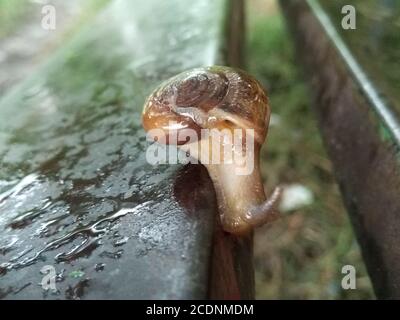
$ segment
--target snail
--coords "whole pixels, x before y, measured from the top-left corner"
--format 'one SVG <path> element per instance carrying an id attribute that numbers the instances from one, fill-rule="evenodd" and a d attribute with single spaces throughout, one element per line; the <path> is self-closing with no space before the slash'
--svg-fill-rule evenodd
<path id="1" fill-rule="evenodd" d="M 210 67 L 196 68 L 179 74 L 165 81 L 149 95 L 144 105 L 142 116 L 142 123 L 145 130 L 159 143 L 175 145 L 205 166 L 214 185 L 222 227 L 225 231 L 239 236 L 247 234 L 256 227 L 275 220 L 278 216 L 276 209 L 282 189 L 277 186 L 268 199 L 265 194 L 260 171 L 260 149 L 266 137 L 270 116 L 270 109 L 267 95 L 261 84 L 253 77 L 239 69 L 221 66 Z M 186 137 L 184 139 L 176 139 L 177 135 Z M 195 132 L 195 139 L 187 139 L 192 137 Z M 215 157 L 221 161 L 212 161 Z M 228 156 L 231 151 L 233 156 Z M 232 161 L 232 158 L 240 160 Z"/>

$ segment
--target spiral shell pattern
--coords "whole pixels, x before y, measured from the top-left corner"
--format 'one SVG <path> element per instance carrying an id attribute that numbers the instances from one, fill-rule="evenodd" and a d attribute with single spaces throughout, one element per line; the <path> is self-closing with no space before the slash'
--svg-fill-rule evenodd
<path id="1" fill-rule="evenodd" d="M 202 128 L 231 128 L 254 129 L 256 141 L 262 145 L 267 132 L 270 114 L 267 95 L 260 83 L 254 78 L 241 70 L 229 67 L 213 66 L 212 67 L 198 68 L 187 71 L 177 75 L 164 82 L 150 95 L 145 104 L 142 116 L 143 125 L 146 131 L 155 128 L 161 128 L 167 131 L 188 128 L 198 131 Z M 178 123 L 173 127 L 169 126 L 171 122 Z"/>

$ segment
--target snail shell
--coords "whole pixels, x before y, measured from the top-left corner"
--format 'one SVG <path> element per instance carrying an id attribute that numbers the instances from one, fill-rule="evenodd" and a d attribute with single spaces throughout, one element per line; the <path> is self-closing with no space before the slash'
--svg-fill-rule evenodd
<path id="1" fill-rule="evenodd" d="M 259 152 L 267 133 L 270 115 L 267 94 L 258 81 L 243 71 L 227 67 L 213 66 L 212 67 L 198 68 L 179 74 L 163 83 L 149 96 L 145 103 L 142 118 L 143 127 L 147 131 L 154 129 L 163 130 L 163 138 L 157 142 L 169 144 L 177 143 L 175 139 L 169 139 L 172 133 L 175 137 L 179 130 L 191 129 L 198 133 L 203 129 L 226 129 L 230 130 L 241 129 L 253 129 L 254 150 L 244 140 L 240 146 L 227 143 L 228 147 L 235 152 L 239 150 L 251 156 L 246 164 L 251 163 L 254 169 L 247 175 L 238 175 L 234 173 L 238 165 L 234 163 L 210 164 L 202 160 L 201 156 L 208 150 L 212 153 L 221 151 L 210 147 L 208 138 L 200 139 L 195 143 L 178 142 L 180 148 L 199 158 L 206 167 L 213 182 L 217 198 L 222 225 L 225 231 L 238 235 L 248 234 L 253 228 L 275 219 L 276 215 L 275 207 L 280 195 L 280 189 L 276 188 L 271 197 L 266 199 L 259 166 Z M 222 145 L 227 146 L 226 140 Z"/>
<path id="2" fill-rule="evenodd" d="M 175 125 L 172 129 L 169 124 L 173 122 L 179 123 L 178 129 L 190 128 L 198 131 L 202 128 L 233 128 L 254 129 L 255 135 L 255 141 L 261 145 L 265 139 L 268 127 L 270 112 L 267 95 L 259 82 L 254 78 L 241 70 L 228 67 L 212 66 L 213 67 L 198 68 L 176 75 L 160 85 L 149 97 L 145 104 L 142 117 L 143 126 L 146 131 L 156 128 L 165 130 L 166 134 L 173 130 L 177 130 Z"/>

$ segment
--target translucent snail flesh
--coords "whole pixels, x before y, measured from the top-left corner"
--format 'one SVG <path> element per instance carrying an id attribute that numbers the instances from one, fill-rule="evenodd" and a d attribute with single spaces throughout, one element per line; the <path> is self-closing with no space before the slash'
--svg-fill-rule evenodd
<path id="1" fill-rule="evenodd" d="M 275 207 L 280 196 L 280 188 L 276 188 L 270 197 L 266 198 L 259 167 L 260 150 L 267 133 L 270 115 L 270 109 L 266 92 L 257 80 L 242 70 L 219 66 L 214 66 L 189 70 L 171 78 L 159 86 L 148 98 L 145 103 L 142 116 L 142 123 L 145 130 L 151 133 L 155 129 L 163 131 L 163 137 L 158 136 L 157 141 L 166 144 L 177 144 L 179 148 L 188 153 L 205 165 L 214 184 L 222 226 L 225 231 L 238 235 L 243 235 L 257 227 L 273 220 L 277 217 Z M 172 137 L 185 131 L 196 132 L 196 140 L 173 140 Z M 218 130 L 219 134 L 218 139 L 210 132 Z M 222 161 L 215 164 L 214 156 Z M 245 168 L 251 168 L 248 172 L 238 170 Z M 228 155 L 229 151 L 234 155 L 231 159 Z"/>

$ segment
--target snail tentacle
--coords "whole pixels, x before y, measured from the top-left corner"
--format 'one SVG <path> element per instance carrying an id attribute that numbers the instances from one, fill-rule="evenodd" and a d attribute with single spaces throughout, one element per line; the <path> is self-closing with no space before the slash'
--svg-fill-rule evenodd
<path id="1" fill-rule="evenodd" d="M 278 210 L 277 211 L 277 206 L 281 197 L 282 193 L 282 188 L 279 186 L 275 188 L 270 197 L 261 204 L 253 207 L 249 210 L 245 216 L 246 221 L 254 227 L 257 227 L 273 221 L 279 218 L 280 214 Z"/>

